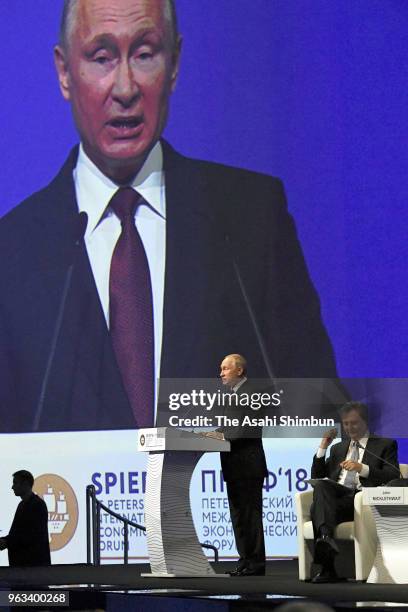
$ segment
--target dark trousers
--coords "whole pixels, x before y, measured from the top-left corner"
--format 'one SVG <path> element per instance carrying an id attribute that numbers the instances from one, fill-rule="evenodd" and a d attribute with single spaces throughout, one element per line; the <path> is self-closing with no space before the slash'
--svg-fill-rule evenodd
<path id="1" fill-rule="evenodd" d="M 323 480 L 317 483 L 314 488 L 313 495 L 313 502 L 311 508 L 311 515 L 315 538 L 320 536 L 323 527 L 327 534 L 332 536 L 335 526 L 341 522 L 348 521 L 352 521 L 354 517 L 354 502 L 355 490 L 333 486 Z"/>
<path id="2" fill-rule="evenodd" d="M 262 570 L 265 566 L 265 553 L 264 536 L 262 520 L 262 493 L 263 477 L 262 479 L 233 481 L 226 482 L 232 524 L 236 546 L 239 556 L 238 568 L 246 567 L 257 570 Z"/>

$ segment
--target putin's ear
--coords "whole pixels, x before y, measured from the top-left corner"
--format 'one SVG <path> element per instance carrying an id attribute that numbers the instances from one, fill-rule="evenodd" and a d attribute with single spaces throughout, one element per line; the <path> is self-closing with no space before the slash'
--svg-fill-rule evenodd
<path id="1" fill-rule="evenodd" d="M 54 49 L 54 60 L 59 82 L 61 92 L 65 100 L 70 100 L 70 80 L 68 64 L 66 52 L 60 45 L 56 45 Z"/>
<path id="2" fill-rule="evenodd" d="M 177 82 L 179 70 L 182 45 L 183 40 L 181 35 L 178 35 L 177 40 L 174 46 L 174 49 L 172 55 L 172 62 L 171 85 L 171 92 L 174 92 Z"/>

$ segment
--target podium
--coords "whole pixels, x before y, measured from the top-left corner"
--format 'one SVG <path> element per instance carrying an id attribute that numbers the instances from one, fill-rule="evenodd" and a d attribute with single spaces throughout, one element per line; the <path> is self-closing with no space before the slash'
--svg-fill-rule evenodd
<path id="1" fill-rule="evenodd" d="M 137 450 L 141 452 L 149 452 L 145 500 L 145 520 L 148 551 L 152 573 L 147 575 L 154 577 L 217 577 L 203 552 L 196 533 L 191 512 L 189 491 L 191 478 L 196 464 L 205 452 L 230 451 L 230 442 L 207 438 L 191 432 L 168 427 L 138 429 Z"/>
<path id="2" fill-rule="evenodd" d="M 390 584 L 403 584 L 408 583 L 408 567 L 406 561 L 406 556 L 408 548 L 408 488 L 400 487 L 375 487 L 363 489 L 363 503 L 371 507 L 377 531 L 377 550 L 372 569 L 367 579 L 367 583 Z"/>

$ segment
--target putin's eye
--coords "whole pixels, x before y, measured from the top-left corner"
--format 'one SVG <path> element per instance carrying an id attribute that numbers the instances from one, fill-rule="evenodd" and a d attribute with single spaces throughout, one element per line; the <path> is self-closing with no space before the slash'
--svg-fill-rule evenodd
<path id="1" fill-rule="evenodd" d="M 103 65 L 110 61 L 110 57 L 109 57 L 105 55 L 99 55 L 94 57 L 93 61 L 101 65 Z"/>

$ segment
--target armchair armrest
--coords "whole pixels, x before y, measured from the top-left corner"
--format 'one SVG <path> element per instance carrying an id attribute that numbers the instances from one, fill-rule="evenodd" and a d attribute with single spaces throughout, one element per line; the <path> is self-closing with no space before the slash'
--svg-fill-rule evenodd
<path id="1" fill-rule="evenodd" d="M 365 580 L 368 576 L 374 561 L 377 547 L 377 535 L 375 523 L 370 506 L 363 504 L 363 492 L 358 492 L 354 499 L 354 528 L 355 552 L 356 580 Z"/>
<path id="2" fill-rule="evenodd" d="M 313 500 L 313 490 L 311 489 L 306 491 L 296 493 L 295 498 L 295 506 L 298 520 L 302 519 L 302 522 L 306 522 L 311 520 L 310 512 L 310 508 Z"/>
<path id="3" fill-rule="evenodd" d="M 307 490 L 307 491 L 295 493 L 295 506 L 297 517 L 298 554 L 299 580 L 305 580 L 310 577 L 310 571 L 312 560 L 311 554 L 308 548 L 304 535 L 304 525 L 311 520 L 310 515 L 310 509 L 313 499 L 313 490 Z"/>

